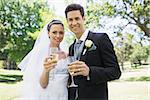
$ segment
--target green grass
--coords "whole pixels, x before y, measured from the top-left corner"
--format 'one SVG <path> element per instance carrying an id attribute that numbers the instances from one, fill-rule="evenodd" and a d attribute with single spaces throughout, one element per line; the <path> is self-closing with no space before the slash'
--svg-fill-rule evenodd
<path id="1" fill-rule="evenodd" d="M 128 61 L 129 62 L 125 62 L 124 65 L 125 70 L 130 70 L 141 69 L 146 67 L 150 67 L 150 63 L 148 66 L 148 64 L 144 64 L 140 66 L 138 66 L 135 68 L 136 67 L 131 67 L 131 63 Z"/>
<path id="2" fill-rule="evenodd" d="M 150 76 L 142 76 L 140 77 L 131 77 L 125 80 L 128 81 L 150 81 Z"/>
<path id="3" fill-rule="evenodd" d="M 3 68 L 3 62 L 4 61 L 0 60 L 0 69 Z"/>
<path id="4" fill-rule="evenodd" d="M 14 83 L 22 80 L 22 73 L 18 70 L 8 70 L 0 69 L 0 82 L 10 83 Z"/>
<path id="5" fill-rule="evenodd" d="M 109 82 L 108 87 L 109 85 L 109 100 L 149 100 L 149 95 L 150 97 L 149 93 L 148 95 L 150 87 L 148 86 L 149 82 L 119 82 L 113 81 L 115 82 Z M 17 82 L 16 84 L 12 84 L 0 83 L 0 100 L 18 100 L 18 98 L 19 98 L 21 94 L 20 90 L 22 85 L 22 82 Z"/>
<path id="6" fill-rule="evenodd" d="M 22 72 L 19 70 L 10 70 L 0 69 L 0 74 L 2 74 L 9 75 L 7 74 L 12 75 L 14 74 L 15 75 L 22 75 Z"/>
<path id="7" fill-rule="evenodd" d="M 109 100 L 149 100 L 150 96 L 150 94 L 148 94 L 150 91 L 150 85 L 147 84 L 150 84 L 150 77 L 148 71 L 149 65 L 146 66 L 144 65 L 145 68 L 131 69 L 131 68 L 126 71 L 122 74 L 124 76 L 125 74 L 125 77 L 123 77 L 123 80 L 121 80 L 110 82 L 108 83 L 109 89 Z M 19 98 L 21 94 L 20 90 L 22 85 L 22 73 L 18 70 L 8 70 L 0 69 L 0 81 L 5 80 L 4 82 L 0 82 L 0 100 L 17 100 L 17 98 Z M 131 72 L 133 74 L 130 74 Z M 133 75 L 136 74 L 138 75 Z M 127 67 L 129 67 L 128 65 Z M 129 74 L 127 74 L 128 72 Z"/>

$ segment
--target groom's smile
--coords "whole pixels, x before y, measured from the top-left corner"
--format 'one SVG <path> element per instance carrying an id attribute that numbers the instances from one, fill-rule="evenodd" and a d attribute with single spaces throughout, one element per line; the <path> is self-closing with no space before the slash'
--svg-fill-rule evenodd
<path id="1" fill-rule="evenodd" d="M 85 18 L 83 17 L 81 16 L 83 15 L 81 15 L 79 10 L 74 10 L 76 11 L 71 11 L 67 13 L 67 19 L 70 30 L 77 35 L 79 35 L 76 37 L 80 36 L 79 37 L 83 34 L 85 30 L 84 26 L 84 22 Z"/>

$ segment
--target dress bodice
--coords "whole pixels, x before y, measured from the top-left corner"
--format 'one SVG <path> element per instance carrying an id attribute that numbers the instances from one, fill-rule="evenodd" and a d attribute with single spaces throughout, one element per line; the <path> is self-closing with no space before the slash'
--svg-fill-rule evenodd
<path id="1" fill-rule="evenodd" d="M 49 83 L 46 89 L 46 92 L 48 93 L 46 93 L 41 96 L 42 98 L 42 100 L 68 100 L 68 93 L 67 89 L 68 77 L 69 77 L 67 69 L 67 64 L 66 64 L 64 59 L 60 60 L 59 60 L 57 64 L 53 70 L 52 69 L 49 75 Z"/>

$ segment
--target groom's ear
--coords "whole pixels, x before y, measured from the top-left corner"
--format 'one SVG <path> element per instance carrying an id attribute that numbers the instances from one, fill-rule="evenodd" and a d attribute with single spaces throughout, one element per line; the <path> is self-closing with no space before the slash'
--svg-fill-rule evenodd
<path id="1" fill-rule="evenodd" d="M 70 19 L 66 18 L 67 24 L 69 21 L 68 20 Z"/>
<path id="2" fill-rule="evenodd" d="M 67 24 L 68 22 L 68 18 L 66 18 Z"/>
<path id="3" fill-rule="evenodd" d="M 85 21 L 85 16 L 83 16 L 83 20 Z"/>
<path id="4" fill-rule="evenodd" d="M 85 25 L 86 21 L 85 19 L 86 19 L 84 15 L 83 18 L 84 23 Z"/>

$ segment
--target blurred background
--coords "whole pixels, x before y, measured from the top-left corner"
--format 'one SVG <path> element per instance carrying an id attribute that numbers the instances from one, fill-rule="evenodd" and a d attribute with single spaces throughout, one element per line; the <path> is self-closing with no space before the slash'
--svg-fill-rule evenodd
<path id="1" fill-rule="evenodd" d="M 93 31 L 100 32 L 105 32 L 108 34 L 114 45 L 115 51 L 117 55 L 121 70 L 122 70 L 122 77 L 118 80 L 109 82 L 109 100 L 150 100 L 150 0 L 81 0 L 19 0 L 0 0 L 0 100 L 16 100 L 20 98 L 20 90 L 22 83 L 22 73 L 17 66 L 26 54 L 31 50 L 38 35 L 40 31 L 45 24 L 49 22 L 53 19 L 59 19 L 64 23 L 65 27 L 65 37 L 63 41 L 63 47 L 66 52 L 68 52 L 68 46 L 72 43 L 74 39 L 74 35 L 69 31 L 66 21 L 64 11 L 66 6 L 71 3 L 78 3 L 82 5 L 85 9 L 86 15 L 86 27 Z"/>

